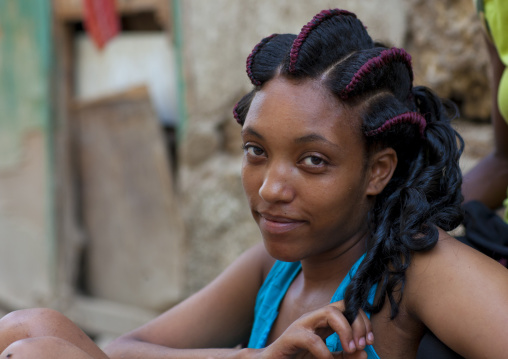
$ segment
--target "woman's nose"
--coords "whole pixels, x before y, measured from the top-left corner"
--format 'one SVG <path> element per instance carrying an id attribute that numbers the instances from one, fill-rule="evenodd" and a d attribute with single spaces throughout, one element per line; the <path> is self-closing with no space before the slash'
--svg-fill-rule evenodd
<path id="1" fill-rule="evenodd" d="M 268 168 L 261 186 L 259 189 L 259 196 L 265 201 L 269 203 L 284 202 L 291 202 L 296 194 L 291 184 L 291 170 L 281 165 L 276 165 L 274 164 Z"/>

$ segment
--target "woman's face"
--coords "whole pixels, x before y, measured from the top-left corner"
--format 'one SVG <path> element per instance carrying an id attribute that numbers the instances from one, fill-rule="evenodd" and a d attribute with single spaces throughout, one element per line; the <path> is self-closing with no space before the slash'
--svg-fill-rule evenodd
<path id="1" fill-rule="evenodd" d="M 316 82 L 294 83 L 282 78 L 276 78 L 265 85 L 255 96 L 252 102 L 242 130 L 244 153 L 242 169 L 242 180 L 253 216 L 259 226 L 267 249 L 272 256 L 280 260 L 295 261 L 326 253 L 334 255 L 345 251 L 362 239 L 366 232 L 366 217 L 371 205 L 366 193 L 368 178 L 362 141 L 359 128 L 359 120 L 354 111 L 344 107 Z"/>

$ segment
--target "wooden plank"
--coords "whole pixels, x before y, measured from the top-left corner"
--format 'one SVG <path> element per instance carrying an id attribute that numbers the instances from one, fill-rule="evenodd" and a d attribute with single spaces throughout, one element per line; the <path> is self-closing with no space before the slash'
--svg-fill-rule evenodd
<path id="1" fill-rule="evenodd" d="M 119 94 L 118 93 L 112 94 L 89 100 L 83 101 L 75 100 L 72 105 L 74 111 L 86 111 L 87 109 L 94 108 L 107 107 L 110 105 L 118 104 L 121 106 L 122 103 L 137 102 L 141 102 L 150 101 L 149 96 L 148 89 L 144 86 L 138 86 L 126 90 Z M 156 114 L 150 113 L 151 116 Z"/>
<path id="2" fill-rule="evenodd" d="M 81 258 L 83 247 L 83 235 L 80 224 L 77 220 L 78 207 L 76 182 L 77 178 L 75 151 L 76 145 L 74 135 L 76 131 L 76 121 L 71 120 L 69 110 L 75 85 L 73 73 L 74 57 L 74 34 L 71 26 L 62 22 L 56 22 L 53 27 L 55 51 L 54 82 L 54 110 L 57 126 L 54 126 L 55 152 L 55 176 L 58 184 L 55 188 L 55 219 L 57 244 L 56 249 L 57 254 L 56 269 L 57 296 L 59 305 L 65 306 L 68 301 L 73 299 L 76 289 L 76 283 L 80 273 Z"/>
<path id="3" fill-rule="evenodd" d="M 159 124 L 149 99 L 147 88 L 141 88 L 119 95 L 77 106 L 76 111 L 79 130 L 78 139 L 78 151 L 81 193 L 81 207 L 83 227 L 87 237 L 86 279 L 91 295 L 121 303 L 157 310 L 165 309 L 179 300 L 181 294 L 183 225 L 174 196 L 170 165 Z"/>
<path id="4" fill-rule="evenodd" d="M 157 17 L 163 26 L 167 28 L 171 17 L 171 8 L 169 4 L 170 0 L 117 0 L 117 8 L 120 14 L 125 15 L 139 12 L 148 11 L 156 12 Z M 82 0 L 53 0 L 54 14 L 56 19 L 60 21 L 79 21 L 83 20 L 83 11 Z"/>

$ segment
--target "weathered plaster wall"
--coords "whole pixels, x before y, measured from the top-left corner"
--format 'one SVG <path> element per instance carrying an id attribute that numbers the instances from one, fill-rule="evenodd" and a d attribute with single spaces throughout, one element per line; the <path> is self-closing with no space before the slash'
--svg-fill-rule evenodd
<path id="1" fill-rule="evenodd" d="M 48 238 L 47 227 L 46 189 L 45 156 L 44 150 L 45 142 L 44 134 L 40 131 L 32 131 L 24 136 L 23 140 L 19 145 L 23 150 L 23 158 L 15 165 L 0 171 L 0 285 L 2 289 L 0 295 L 0 306 L 11 309 L 34 306 L 47 306 L 52 295 L 52 262 L 53 256 L 51 242 Z"/>
<path id="2" fill-rule="evenodd" d="M 34 2 L 29 0 L 10 1 L 0 0 L 0 289 L 0 304 L 12 309 L 27 306 L 36 306 L 47 305 L 52 293 L 52 262 L 54 251 L 52 233 L 50 183 L 48 140 L 50 112 L 49 93 L 50 53 L 50 4 L 45 1 Z"/>

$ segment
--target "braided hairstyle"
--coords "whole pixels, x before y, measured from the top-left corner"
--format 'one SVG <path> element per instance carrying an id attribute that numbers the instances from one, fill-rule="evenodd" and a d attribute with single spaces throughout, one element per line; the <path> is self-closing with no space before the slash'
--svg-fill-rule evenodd
<path id="1" fill-rule="evenodd" d="M 424 86 L 412 87 L 413 75 L 410 55 L 400 48 L 387 48 L 373 41 L 356 15 L 344 10 L 335 9 L 321 11 L 297 34 L 275 34 L 262 40 L 247 58 L 247 73 L 255 88 L 238 102 L 233 112 L 238 123 L 243 125 L 252 99 L 265 83 L 278 76 L 290 79 L 318 79 L 342 104 L 359 109 L 361 124 L 367 156 L 388 146 L 397 152 L 398 162 L 392 178 L 382 192 L 377 196 L 368 217 L 370 228 L 366 256 L 345 292 L 346 316 L 351 323 L 357 315 L 359 308 L 374 313 L 379 312 L 388 298 L 390 303 L 392 320 L 397 315 L 405 284 L 405 273 L 411 262 L 411 253 L 430 250 L 437 244 L 439 227 L 447 231 L 454 229 L 462 220 L 461 206 L 462 198 L 460 190 L 462 177 L 458 162 L 464 145 L 461 136 L 450 126 L 450 120 L 457 115 L 455 108 L 451 103 L 442 100 Z M 377 283 L 381 294 L 371 306 L 367 300 L 370 289 Z"/>

